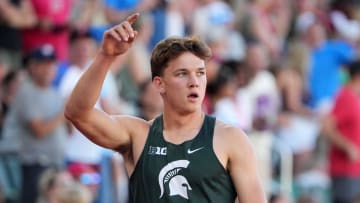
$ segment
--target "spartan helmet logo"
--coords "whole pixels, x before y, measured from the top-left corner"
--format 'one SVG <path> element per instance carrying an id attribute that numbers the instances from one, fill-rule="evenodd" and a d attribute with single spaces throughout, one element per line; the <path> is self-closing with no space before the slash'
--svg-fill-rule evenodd
<path id="1" fill-rule="evenodd" d="M 158 179 L 161 192 L 159 199 L 160 198 L 164 195 L 164 187 L 168 182 L 170 193 L 169 195 L 172 196 L 178 195 L 186 199 L 188 199 L 188 190 L 192 190 L 192 189 L 187 180 L 184 176 L 180 175 L 178 175 L 179 171 L 184 168 L 187 168 L 190 162 L 187 160 L 177 160 L 179 161 L 174 161 L 168 164 L 161 169 Z"/>

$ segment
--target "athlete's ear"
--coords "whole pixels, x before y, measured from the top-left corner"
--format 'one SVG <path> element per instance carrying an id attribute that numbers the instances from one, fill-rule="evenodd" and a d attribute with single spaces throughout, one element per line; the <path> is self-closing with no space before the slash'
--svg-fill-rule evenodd
<path id="1" fill-rule="evenodd" d="M 157 76 L 156 75 L 153 79 L 153 81 L 152 81 L 154 86 L 158 91 L 161 95 L 165 93 L 164 83 L 161 77 Z"/>

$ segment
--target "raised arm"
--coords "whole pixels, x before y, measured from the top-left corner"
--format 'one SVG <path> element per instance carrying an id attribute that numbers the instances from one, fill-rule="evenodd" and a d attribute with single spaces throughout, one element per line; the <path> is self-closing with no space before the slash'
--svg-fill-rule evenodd
<path id="1" fill-rule="evenodd" d="M 72 122 L 84 135 L 95 143 L 101 146 L 113 149 L 118 149 L 122 146 L 129 146 L 131 139 L 131 126 L 136 129 L 136 125 L 142 121 L 128 116 L 111 116 L 101 111 L 94 108 L 95 104 L 99 97 L 100 93 L 106 74 L 115 58 L 120 55 L 125 53 L 131 46 L 137 35 L 137 32 L 132 29 L 131 25 L 135 22 L 139 15 L 137 13 L 130 16 L 123 22 L 106 31 L 104 34 L 101 47 L 92 64 L 82 76 L 72 93 L 67 102 L 65 110 L 65 117 Z"/>

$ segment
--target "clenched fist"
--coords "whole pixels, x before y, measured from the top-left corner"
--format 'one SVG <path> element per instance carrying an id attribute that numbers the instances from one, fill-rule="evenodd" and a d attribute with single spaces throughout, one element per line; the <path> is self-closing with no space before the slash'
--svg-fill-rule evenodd
<path id="1" fill-rule="evenodd" d="M 135 14 L 130 15 L 126 20 L 115 26 L 111 28 L 104 33 L 103 40 L 101 46 L 101 51 L 104 55 L 111 56 L 116 56 L 125 53 L 131 46 L 138 33 L 136 32 L 138 31 L 133 30 L 132 25 L 138 18 L 139 17 L 139 13 L 135 13 Z"/>

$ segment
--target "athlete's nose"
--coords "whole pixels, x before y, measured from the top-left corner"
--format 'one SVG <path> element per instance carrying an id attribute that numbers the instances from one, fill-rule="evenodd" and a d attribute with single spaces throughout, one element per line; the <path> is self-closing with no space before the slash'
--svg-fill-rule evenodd
<path id="1" fill-rule="evenodd" d="M 189 80 L 189 87 L 198 87 L 199 85 L 199 78 L 195 75 L 190 75 Z"/>

